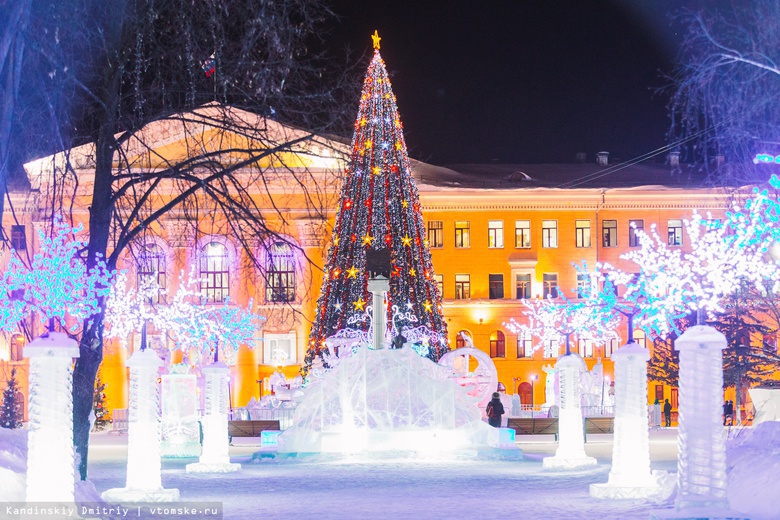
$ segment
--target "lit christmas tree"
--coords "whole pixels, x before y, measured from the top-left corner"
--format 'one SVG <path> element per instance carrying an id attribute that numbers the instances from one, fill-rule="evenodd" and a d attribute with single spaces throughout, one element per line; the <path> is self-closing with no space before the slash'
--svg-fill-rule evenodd
<path id="1" fill-rule="evenodd" d="M 11 429 L 21 428 L 23 422 L 23 402 L 17 399 L 17 395 L 19 388 L 16 378 L 16 369 L 12 369 L 11 376 L 3 393 L 2 403 L 0 406 L 0 427 Z"/>
<path id="2" fill-rule="evenodd" d="M 379 35 L 373 34 L 375 51 L 365 78 L 352 144 L 351 158 L 346 171 L 320 298 L 303 370 L 307 371 L 317 355 L 321 358 L 326 339 L 341 330 L 350 328 L 368 332 L 371 320 L 361 320 L 371 300 L 368 288 L 369 273 L 366 267 L 367 253 L 371 250 L 389 249 L 391 258 L 390 287 L 387 297 L 387 337 L 393 338 L 402 333 L 409 340 L 413 328 L 427 348 L 427 356 L 436 362 L 448 349 L 445 321 L 442 316 L 441 300 L 436 283 L 416 186 L 414 182 L 395 99 L 384 63 L 379 52 Z"/>

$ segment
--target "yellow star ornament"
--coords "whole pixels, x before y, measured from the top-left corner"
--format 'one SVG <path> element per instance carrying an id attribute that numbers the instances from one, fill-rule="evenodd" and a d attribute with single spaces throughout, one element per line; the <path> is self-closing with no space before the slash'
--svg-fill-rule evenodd
<path id="1" fill-rule="evenodd" d="M 353 305 L 355 310 L 365 311 L 364 310 L 364 308 L 366 303 L 362 298 L 361 296 L 357 301 L 352 302 Z"/>
<path id="2" fill-rule="evenodd" d="M 431 312 L 432 310 L 432 303 L 428 300 L 426 300 L 423 304 L 423 306 L 426 312 Z"/>
<path id="3" fill-rule="evenodd" d="M 411 244 L 411 238 L 410 238 L 407 233 L 402 239 L 402 245 L 405 246 L 410 246 Z"/>
<path id="4" fill-rule="evenodd" d="M 347 270 L 348 278 L 356 278 L 356 276 L 359 272 L 359 271 L 354 265 Z"/>
<path id="5" fill-rule="evenodd" d="M 362 237 L 362 245 L 366 246 L 367 245 L 372 245 L 372 241 L 376 238 L 367 234 L 366 235 Z"/>
<path id="6" fill-rule="evenodd" d="M 381 49 L 380 48 L 380 42 L 381 38 L 378 34 L 378 30 L 375 30 L 373 34 L 371 36 L 373 43 L 373 48 L 377 50 Z"/>

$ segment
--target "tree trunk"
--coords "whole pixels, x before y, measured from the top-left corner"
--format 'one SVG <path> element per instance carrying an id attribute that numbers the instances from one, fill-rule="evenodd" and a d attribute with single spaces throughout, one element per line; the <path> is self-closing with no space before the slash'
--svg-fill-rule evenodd
<path id="1" fill-rule="evenodd" d="M 92 409 L 96 374 L 103 357 L 103 338 L 105 307 L 105 297 L 101 297 L 98 303 L 101 313 L 85 321 L 80 347 L 80 354 L 74 370 L 73 397 L 74 444 L 80 457 L 79 472 L 82 480 L 87 480 L 87 463 L 90 425 L 89 416 Z M 106 259 L 113 207 L 112 196 L 112 165 L 116 141 L 113 134 L 115 119 L 112 115 L 112 111 L 108 110 L 96 142 L 96 163 L 92 202 L 89 211 L 89 239 L 87 249 L 87 269 L 92 270 L 100 260 Z M 115 260 L 108 259 L 107 266 L 110 271 L 115 269 Z"/>

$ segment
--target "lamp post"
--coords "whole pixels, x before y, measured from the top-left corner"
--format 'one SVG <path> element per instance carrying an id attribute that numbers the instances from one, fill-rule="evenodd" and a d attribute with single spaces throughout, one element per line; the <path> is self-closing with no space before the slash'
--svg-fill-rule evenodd
<path id="1" fill-rule="evenodd" d="M 534 383 L 537 377 L 536 374 L 532 374 L 530 378 L 531 380 L 532 389 L 531 400 L 531 416 L 533 419 L 534 413 Z"/>

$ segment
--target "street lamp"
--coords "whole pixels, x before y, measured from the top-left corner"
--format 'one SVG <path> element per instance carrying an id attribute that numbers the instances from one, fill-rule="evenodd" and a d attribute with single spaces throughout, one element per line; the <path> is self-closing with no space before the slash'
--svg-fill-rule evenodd
<path id="1" fill-rule="evenodd" d="M 531 416 L 533 419 L 534 413 L 534 383 L 537 377 L 536 374 L 532 374 L 530 378 L 531 380 L 532 389 L 531 400 Z"/>

